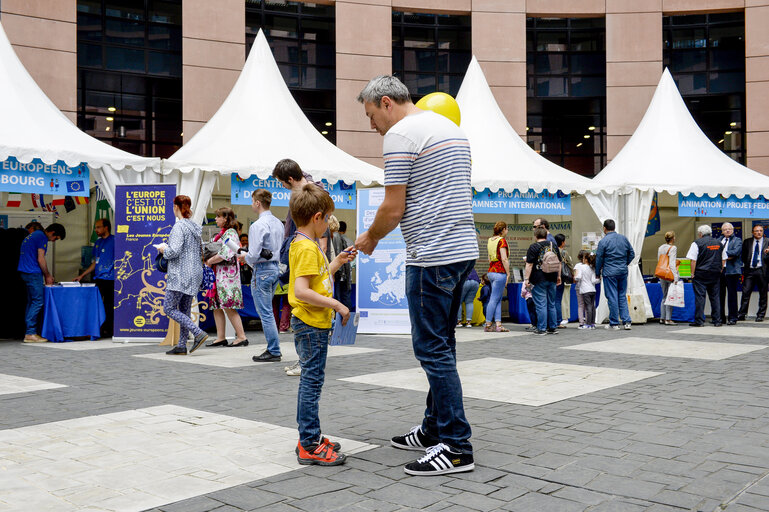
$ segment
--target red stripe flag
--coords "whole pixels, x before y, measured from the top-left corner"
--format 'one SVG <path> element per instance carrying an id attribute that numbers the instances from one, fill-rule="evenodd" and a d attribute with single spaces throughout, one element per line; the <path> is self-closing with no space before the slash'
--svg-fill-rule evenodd
<path id="1" fill-rule="evenodd" d="M 21 193 L 16 193 L 10 192 L 8 196 L 6 207 L 20 207 L 21 205 Z"/>
<path id="2" fill-rule="evenodd" d="M 54 206 L 63 206 L 65 202 L 65 196 L 61 195 L 54 195 L 51 204 Z"/>

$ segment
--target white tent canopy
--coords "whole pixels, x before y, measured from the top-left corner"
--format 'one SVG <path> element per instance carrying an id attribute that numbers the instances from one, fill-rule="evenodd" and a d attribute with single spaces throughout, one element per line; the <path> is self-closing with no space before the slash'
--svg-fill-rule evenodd
<path id="1" fill-rule="evenodd" d="M 164 170 L 173 170 L 185 173 L 196 171 L 216 171 L 224 174 L 238 173 L 242 178 L 254 174 L 263 179 L 270 177 L 275 164 L 281 159 L 290 158 L 296 161 L 304 171 L 310 173 L 317 180 L 324 179 L 332 183 L 342 180 L 347 183 L 358 181 L 364 184 L 383 181 L 383 171 L 346 153 L 327 140 L 309 121 L 296 103 L 284 81 L 264 35 L 260 30 L 239 78 L 221 107 L 197 134 L 163 164 Z"/>
<path id="2" fill-rule="evenodd" d="M 576 192 L 582 194 L 594 187 L 592 180 L 565 169 L 551 162 L 534 151 L 511 127 L 498 105 L 477 60 L 473 57 L 456 98 L 461 111 L 461 127 L 469 139 L 472 152 L 472 185 L 477 190 L 488 188 L 493 192 L 500 190 L 525 192 L 532 188 L 536 193 L 546 190 L 552 193 L 559 191 L 566 193 Z"/>
<path id="3" fill-rule="evenodd" d="M 592 180 L 600 186 L 601 192 L 585 194 L 600 220 L 615 219 L 617 231 L 627 237 L 637 255 L 629 267 L 628 294 L 643 296 L 648 318 L 653 315 L 638 263 L 641 255 L 649 213 L 654 192 L 661 192 L 706 195 L 769 196 L 769 177 L 744 167 L 727 156 L 714 145 L 700 129 L 689 112 L 679 93 L 671 74 L 666 68 L 647 111 L 634 134 L 610 164 Z M 606 318 L 607 310 L 603 295 L 597 317 L 599 322 Z"/>
<path id="4" fill-rule="evenodd" d="M 72 167 L 85 163 L 95 174 L 95 179 L 104 181 L 104 176 L 119 173 L 136 182 L 146 169 L 160 169 L 160 159 L 139 157 L 102 142 L 83 132 L 58 109 L 38 86 L 17 57 L 0 23 L 0 116 L 3 121 L 0 125 L 0 162 L 13 156 L 24 164 L 38 158 L 48 165 L 61 160 Z M 105 188 L 104 192 L 114 207 L 114 189 Z"/>

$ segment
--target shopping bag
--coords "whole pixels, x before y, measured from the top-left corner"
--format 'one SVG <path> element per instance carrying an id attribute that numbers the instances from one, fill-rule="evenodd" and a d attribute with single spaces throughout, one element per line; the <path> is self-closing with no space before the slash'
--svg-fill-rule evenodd
<path id="1" fill-rule="evenodd" d="M 679 307 L 685 307 L 684 290 L 684 283 L 681 281 L 670 285 L 668 291 L 667 296 L 665 300 L 664 305 L 668 306 Z"/>
<path id="2" fill-rule="evenodd" d="M 674 275 L 670 267 L 669 257 L 670 247 L 666 254 L 660 255 L 657 265 L 655 269 L 655 276 L 661 279 L 668 281 L 674 281 Z"/>

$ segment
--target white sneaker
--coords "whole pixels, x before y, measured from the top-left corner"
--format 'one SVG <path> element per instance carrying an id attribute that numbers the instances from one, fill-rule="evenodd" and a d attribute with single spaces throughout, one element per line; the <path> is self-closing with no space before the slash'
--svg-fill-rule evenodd
<path id="1" fill-rule="evenodd" d="M 563 319 L 560 324 L 561 325 L 567 325 L 569 323 L 568 319 Z"/>
<path id="2" fill-rule="evenodd" d="M 300 364 L 298 360 L 292 364 L 284 367 L 284 371 L 289 372 L 287 371 L 293 370 L 299 367 Z"/>
<path id="3" fill-rule="evenodd" d="M 620 326 L 619 325 L 615 325 L 613 326 L 609 324 L 607 324 L 606 326 L 605 324 L 605 329 L 610 330 L 619 330 L 620 328 Z"/>
<path id="4" fill-rule="evenodd" d="M 582 325 L 578 326 L 578 329 L 587 329 L 591 328 L 587 325 Z"/>
<path id="5" fill-rule="evenodd" d="M 290 369 L 285 372 L 287 376 L 300 376 L 301 374 L 301 369 L 298 365 L 294 368 Z"/>
<path id="6" fill-rule="evenodd" d="M 624 329 L 625 330 L 631 330 L 632 328 L 630 323 L 626 323 L 626 325 L 625 323 L 623 327 Z"/>

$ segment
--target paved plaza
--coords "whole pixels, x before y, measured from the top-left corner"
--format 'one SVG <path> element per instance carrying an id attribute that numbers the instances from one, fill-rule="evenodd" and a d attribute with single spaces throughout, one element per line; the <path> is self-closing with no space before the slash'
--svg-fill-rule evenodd
<path id="1" fill-rule="evenodd" d="M 401 467 L 420 454 L 393 449 L 389 437 L 406 432 L 422 418 L 427 382 L 412 353 L 409 336 L 360 336 L 355 346 L 330 349 L 321 408 L 323 433 L 339 443 L 349 456 L 346 465 L 331 468 L 299 466 L 293 452 L 297 438 L 295 413 L 298 378 L 286 376 L 282 368 L 296 359 L 291 335 L 281 335 L 284 362 L 256 364 L 250 358 L 264 349 L 262 332 L 249 331 L 249 348 L 203 348 L 188 357 L 171 357 L 155 344 L 116 344 L 109 341 L 36 344 L 0 340 L 0 512 L 87 511 L 137 512 L 147 510 L 172 512 L 297 511 L 486 511 L 559 512 L 662 511 L 742 512 L 769 511 L 769 326 L 748 321 L 733 327 L 691 329 L 686 325 L 667 327 L 651 323 L 625 331 L 562 329 L 557 336 L 534 336 L 511 324 L 511 333 L 484 333 L 481 328 L 459 330 L 457 348 L 467 415 L 472 425 L 476 467 L 474 472 L 438 477 L 409 477 Z"/>

